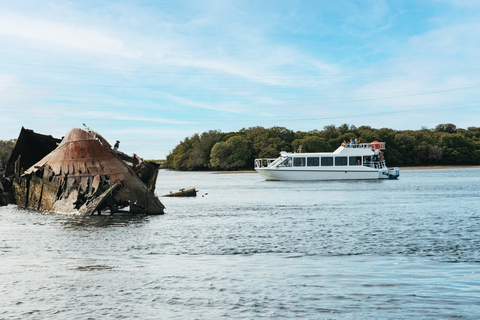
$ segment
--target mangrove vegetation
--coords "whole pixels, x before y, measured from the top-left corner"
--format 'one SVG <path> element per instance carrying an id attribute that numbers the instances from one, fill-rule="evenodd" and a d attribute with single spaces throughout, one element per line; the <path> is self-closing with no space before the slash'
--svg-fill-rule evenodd
<path id="1" fill-rule="evenodd" d="M 244 128 L 237 132 L 231 132 L 225 133 L 218 130 L 212 130 L 187 137 L 176 146 L 167 157 L 166 163 L 169 168 L 177 170 L 230 170 L 253 169 L 254 158 L 277 158 L 280 151 L 295 152 L 333 152 L 344 140 L 348 142 L 352 139 L 358 139 L 364 143 L 375 141 L 386 141 L 385 159 L 390 166 L 429 165 L 480 165 L 480 127 L 457 128 L 453 123 L 438 124 L 434 129 L 423 128 L 419 130 L 395 130 L 386 128 L 376 129 L 369 126 L 356 127 L 352 125 L 344 124 L 339 126 L 331 125 L 326 126 L 321 130 L 314 130 L 306 132 L 290 130 L 284 127 L 274 127 L 270 128 L 258 127 Z M 15 145 L 16 139 L 10 140 L 0 140 L 0 173 L 5 165 Z"/>
<path id="2" fill-rule="evenodd" d="M 169 168 L 177 170 L 228 170 L 253 169 L 254 158 L 277 158 L 280 151 L 295 152 L 331 152 L 340 146 L 343 141 L 348 142 L 352 139 L 358 139 L 363 143 L 375 141 L 386 141 L 385 159 L 390 166 L 427 165 L 480 165 L 480 127 L 458 128 L 453 124 L 438 124 L 434 129 L 423 128 L 419 130 L 395 130 L 386 128 L 376 129 L 369 126 L 356 127 L 352 125 L 344 124 L 340 126 L 330 125 L 322 129 L 305 132 L 299 131 L 293 131 L 283 127 L 274 127 L 270 128 L 256 127 L 244 128 L 237 132 L 224 133 L 218 130 L 212 130 L 187 137 L 176 146 L 167 157 L 167 164 Z"/>

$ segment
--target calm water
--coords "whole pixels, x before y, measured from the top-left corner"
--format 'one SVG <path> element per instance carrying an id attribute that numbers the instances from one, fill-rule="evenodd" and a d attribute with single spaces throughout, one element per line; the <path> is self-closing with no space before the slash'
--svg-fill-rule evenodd
<path id="1" fill-rule="evenodd" d="M 200 190 L 197 198 L 161 198 L 168 210 L 165 216 L 83 217 L 49 214 L 18 209 L 14 206 L 0 207 L 0 319 L 219 319 L 223 318 L 254 319 L 266 318 L 285 319 L 302 318 L 307 319 L 478 319 L 480 311 L 480 169 L 402 171 L 398 181 L 320 182 L 265 182 L 256 174 L 231 174 L 160 172 L 157 188 L 158 195 L 184 188 L 195 187 Z"/>

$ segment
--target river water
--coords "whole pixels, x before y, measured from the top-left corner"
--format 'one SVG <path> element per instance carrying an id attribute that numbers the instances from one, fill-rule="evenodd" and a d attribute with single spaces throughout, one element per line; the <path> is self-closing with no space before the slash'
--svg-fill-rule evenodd
<path id="1" fill-rule="evenodd" d="M 186 172 L 160 171 L 156 194 L 160 195 L 183 188 L 196 187 L 199 191 L 197 198 L 161 198 L 167 213 L 162 216 L 109 216 L 81 217 L 22 210 L 14 206 L 0 207 L 0 319 L 259 319 L 264 318 L 287 319 L 478 319 L 480 311 L 480 169 L 403 170 L 399 180 L 363 181 L 289 182 L 263 181 L 258 174 L 221 174 L 205 172 Z"/>

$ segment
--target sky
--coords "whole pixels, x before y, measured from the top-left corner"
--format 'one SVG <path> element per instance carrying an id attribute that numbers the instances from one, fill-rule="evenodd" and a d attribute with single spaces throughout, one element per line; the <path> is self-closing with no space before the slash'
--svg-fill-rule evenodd
<path id="1" fill-rule="evenodd" d="M 452 123 L 461 128 L 480 125 L 480 0 L 353 1 L 237 0 L 148 1 L 144 0 L 85 0 L 79 1 L 57 0 L 0 0 L 0 140 L 17 138 L 22 127 L 60 138 L 73 128 L 84 128 L 83 124 L 105 137 L 112 145 L 119 139 L 121 151 L 148 159 L 164 159 L 185 137 L 211 130 L 227 132 L 258 126 L 266 127 L 281 126 L 296 131 L 322 130 L 325 126 L 345 124 L 402 130 L 432 128 L 443 123 Z"/>

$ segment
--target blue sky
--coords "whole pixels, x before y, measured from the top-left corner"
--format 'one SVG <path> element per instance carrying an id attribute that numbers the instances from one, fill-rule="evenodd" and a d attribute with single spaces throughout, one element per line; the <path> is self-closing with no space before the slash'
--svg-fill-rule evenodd
<path id="1" fill-rule="evenodd" d="M 432 128 L 441 123 L 454 123 L 459 127 L 480 126 L 480 1 L 468 0 L 378 1 L 246 1 L 153 1 L 131 0 L 114 1 L 20 0 L 12 1 L 0 0 L 0 139 L 16 138 L 22 126 L 61 138 L 71 129 L 84 123 L 113 143 L 120 139 L 120 150 L 130 154 L 134 152 L 147 159 L 164 158 L 184 137 L 214 129 L 228 132 L 254 126 L 283 126 L 293 130 L 309 131 L 333 124 L 369 125 L 375 128 L 413 129 Z"/>

